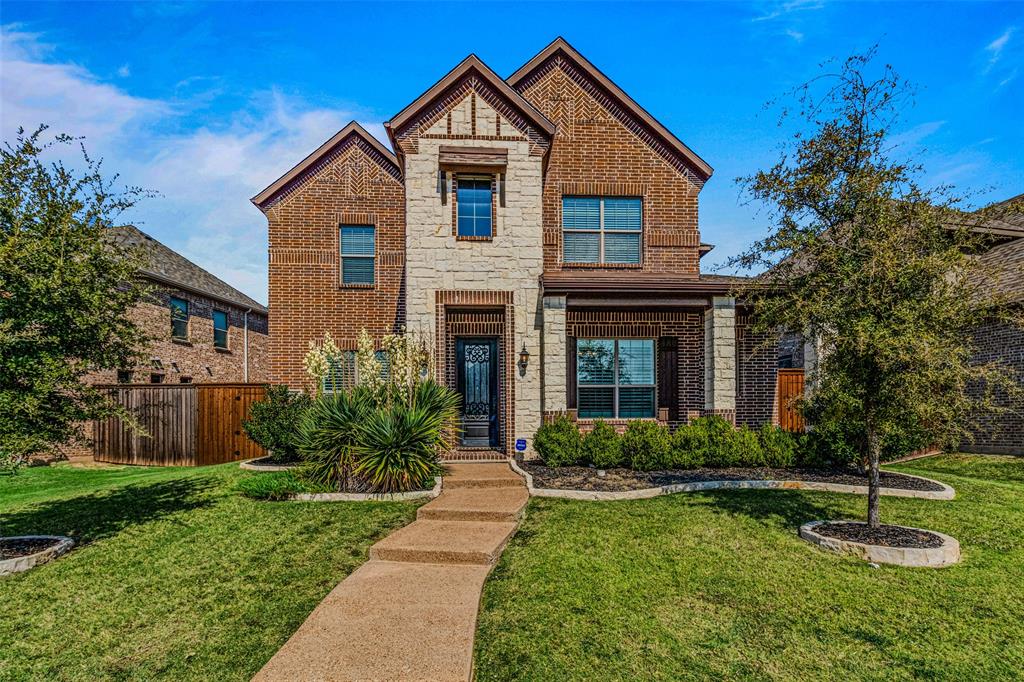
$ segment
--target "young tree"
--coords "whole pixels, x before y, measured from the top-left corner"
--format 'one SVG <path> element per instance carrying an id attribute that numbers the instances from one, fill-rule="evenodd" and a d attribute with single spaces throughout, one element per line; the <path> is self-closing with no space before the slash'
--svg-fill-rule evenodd
<path id="1" fill-rule="evenodd" d="M 14 466 L 29 455 L 83 439 L 82 421 L 118 413 L 108 400 L 82 380 L 90 372 L 132 366 L 147 337 L 127 313 L 146 293 L 136 276 L 139 263 L 135 254 L 111 244 L 104 235 L 118 215 L 147 193 L 133 187 L 117 193 L 101 174 L 101 162 L 91 159 L 82 147 L 82 168 L 76 172 L 60 162 L 46 163 L 42 157 L 51 148 L 75 143 L 65 134 L 44 142 L 45 125 L 29 135 L 19 128 L 15 142 L 0 149 L 0 416 L 0 465 Z"/>
<path id="2" fill-rule="evenodd" d="M 821 75 L 791 93 L 797 106 L 782 113 L 784 123 L 794 113 L 802 125 L 776 165 L 740 180 L 752 197 L 766 205 L 771 221 L 768 235 L 731 263 L 768 271 L 741 292 L 753 305 L 760 330 L 791 329 L 815 339 L 821 353 L 808 404 L 842 416 L 864 434 L 864 453 L 869 474 L 868 523 L 879 526 L 879 462 L 883 443 L 911 429 L 937 444 L 956 444 L 963 437 L 969 412 L 979 401 L 968 387 L 985 385 L 981 401 L 992 408 L 991 390 L 1012 385 L 1004 367 L 972 363 L 972 331 L 986 318 L 1011 314 L 991 292 L 971 255 L 984 248 L 985 236 L 972 229 L 993 217 L 987 211 L 965 212 L 963 199 L 946 186 L 928 190 L 920 185 L 921 166 L 894 158 L 901 150 L 893 147 L 891 133 L 912 93 L 889 66 L 873 68 L 874 51 L 847 59 L 835 72 Z"/>

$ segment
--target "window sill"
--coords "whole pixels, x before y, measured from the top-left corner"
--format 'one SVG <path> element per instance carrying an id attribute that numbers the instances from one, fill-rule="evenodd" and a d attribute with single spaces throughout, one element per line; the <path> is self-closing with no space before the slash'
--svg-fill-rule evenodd
<path id="1" fill-rule="evenodd" d="M 561 262 L 560 265 L 563 269 L 590 269 L 603 270 L 601 269 L 618 270 L 624 269 L 631 270 L 642 269 L 643 263 L 590 263 L 568 262 Z"/>
<path id="2" fill-rule="evenodd" d="M 231 349 L 227 348 L 217 347 L 215 345 L 214 350 L 219 353 L 231 355 L 232 353 Z"/>
<path id="3" fill-rule="evenodd" d="M 172 343 L 179 345 L 186 346 L 191 346 L 194 344 L 188 339 L 172 337 L 171 339 Z"/>
<path id="4" fill-rule="evenodd" d="M 374 284 L 342 284 L 338 287 L 343 290 L 372 290 L 377 286 Z"/>
<path id="5" fill-rule="evenodd" d="M 456 241 L 477 242 L 489 242 L 493 241 L 493 236 L 466 236 L 456 235 Z"/>

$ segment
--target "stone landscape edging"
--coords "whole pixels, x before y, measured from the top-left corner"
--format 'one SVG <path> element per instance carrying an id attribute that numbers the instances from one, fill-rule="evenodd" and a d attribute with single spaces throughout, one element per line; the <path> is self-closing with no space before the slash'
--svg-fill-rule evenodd
<path id="1" fill-rule="evenodd" d="M 591 501 L 611 501 L 645 499 L 670 494 L 725 489 L 798 489 L 867 495 L 868 487 L 862 486 L 814 481 L 782 480 L 730 480 L 681 483 L 649 488 L 621 491 L 598 491 L 571 489 L 535 488 L 531 474 L 518 466 L 513 457 L 509 459 L 511 468 L 526 479 L 530 496 Z M 950 500 L 955 498 L 955 489 L 942 482 L 901 472 L 900 474 L 942 486 L 943 490 L 933 491 L 908 490 L 893 488 L 880 488 L 880 495 L 937 500 Z"/>
<path id="2" fill-rule="evenodd" d="M 900 527 L 933 534 L 941 538 L 944 543 L 938 548 L 910 548 L 875 545 L 829 537 L 815 532 L 815 527 L 828 523 L 854 523 L 865 526 L 864 522 L 854 521 L 834 521 L 820 520 L 806 523 L 800 526 L 799 533 L 801 538 L 827 551 L 852 554 L 867 561 L 913 567 L 941 568 L 953 565 L 959 562 L 961 558 L 959 542 L 955 538 L 936 531 L 905 526 Z"/>
<path id="3" fill-rule="evenodd" d="M 258 465 L 252 463 L 265 459 L 269 459 L 269 455 L 262 457 L 246 460 L 239 463 L 239 467 L 244 470 L 267 472 L 287 471 L 298 467 L 298 464 L 280 464 Z"/>
<path id="4" fill-rule="evenodd" d="M 439 496 L 442 488 L 442 477 L 435 477 L 435 486 L 429 490 L 404 492 L 400 493 L 345 493 L 341 492 L 319 493 L 296 493 L 287 498 L 291 501 L 326 502 L 357 501 L 399 501 L 432 498 Z"/>
<path id="5" fill-rule="evenodd" d="M 64 536 L 42 535 L 27 535 L 25 536 L 11 536 L 0 538 L 7 540 L 50 539 L 59 541 L 54 545 L 33 554 L 4 560 L 0 560 L 0 576 L 4 576 L 25 571 L 54 559 L 69 551 L 75 544 L 72 538 Z"/>

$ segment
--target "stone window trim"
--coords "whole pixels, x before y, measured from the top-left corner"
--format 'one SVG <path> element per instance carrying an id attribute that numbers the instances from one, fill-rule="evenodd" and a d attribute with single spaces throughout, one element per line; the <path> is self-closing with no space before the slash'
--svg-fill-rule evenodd
<path id="1" fill-rule="evenodd" d="M 449 196 L 451 207 L 452 234 L 457 241 L 474 242 L 493 242 L 497 234 L 497 212 L 495 204 L 496 198 L 499 192 L 498 180 L 500 173 L 493 171 L 488 171 L 477 169 L 472 171 L 452 172 L 447 173 L 450 180 L 450 189 Z M 464 177 L 471 177 L 478 178 L 489 177 L 491 184 L 491 197 L 490 206 L 491 232 L 490 236 L 462 236 L 458 234 L 458 179 L 460 175 Z"/>
<path id="2" fill-rule="evenodd" d="M 644 268 L 646 251 L 649 241 L 647 222 L 648 199 L 646 187 L 608 183 L 563 183 L 562 190 L 556 204 L 556 212 L 559 267 L 564 269 L 627 270 L 640 270 Z M 575 197 L 601 199 L 600 235 L 601 243 L 600 260 L 595 262 L 574 262 L 565 260 L 565 230 L 563 221 L 564 199 Z M 638 263 L 614 263 L 604 262 L 604 247 L 606 230 L 604 224 L 604 199 L 640 199 L 640 222 L 638 256 Z M 613 233 L 626 232 L 612 229 Z"/>
<path id="3" fill-rule="evenodd" d="M 374 290 L 378 287 L 379 275 L 378 267 L 380 258 L 379 247 L 379 239 L 380 231 L 375 214 L 342 214 L 339 218 L 335 235 L 334 252 L 338 259 L 335 271 L 337 289 L 346 291 L 359 290 Z M 346 227 L 372 227 L 374 232 L 374 254 L 366 257 L 373 259 L 373 283 L 343 283 L 343 265 L 344 257 L 341 252 L 342 230 Z"/>

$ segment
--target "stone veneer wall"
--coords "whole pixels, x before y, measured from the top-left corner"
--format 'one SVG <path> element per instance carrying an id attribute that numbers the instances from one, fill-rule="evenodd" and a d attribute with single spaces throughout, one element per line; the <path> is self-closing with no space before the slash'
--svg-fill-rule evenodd
<path id="1" fill-rule="evenodd" d="M 722 415 L 731 421 L 735 421 L 737 379 L 736 328 L 735 298 L 715 296 L 712 300 L 712 306 L 705 311 L 705 366 L 712 369 L 704 374 L 705 386 L 705 410 L 709 413 Z"/>
<path id="2" fill-rule="evenodd" d="M 511 292 L 513 317 L 505 323 L 513 341 L 510 352 L 517 356 L 524 344 L 533 359 L 523 377 L 515 372 L 514 428 L 508 435 L 531 438 L 541 419 L 541 305 L 539 284 L 543 266 L 541 218 L 542 156 L 532 153 L 536 146 L 471 90 L 463 101 L 453 103 L 449 115 L 425 122 L 414 143 L 404 147 L 406 196 L 406 318 L 409 329 L 437 334 L 436 291 L 488 291 Z M 493 203 L 493 239 L 462 241 L 453 236 L 453 212 L 451 206 L 443 205 L 438 191 L 439 147 L 443 146 L 500 147 L 507 150 L 505 206 Z M 488 134 L 491 125 L 501 126 L 501 135 Z"/>
<path id="3" fill-rule="evenodd" d="M 1000 398 L 1000 404 L 1007 407 L 1008 411 L 994 413 L 978 412 L 973 416 L 975 423 L 971 430 L 973 438 L 961 444 L 961 449 L 968 452 L 1024 455 L 1024 399 L 1012 400 L 1005 395 Z M 1018 382 L 1024 385 L 1024 330 L 999 322 L 992 321 L 982 326 L 975 334 L 975 343 L 978 349 L 975 360 L 979 362 L 999 362 L 1016 375 Z M 980 388 L 974 386 L 972 390 L 975 395 L 980 395 Z"/>

